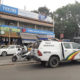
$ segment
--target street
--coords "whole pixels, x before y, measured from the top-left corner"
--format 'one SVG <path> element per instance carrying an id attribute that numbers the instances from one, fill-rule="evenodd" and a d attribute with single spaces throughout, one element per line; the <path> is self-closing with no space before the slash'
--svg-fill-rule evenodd
<path id="1" fill-rule="evenodd" d="M 33 63 L 35 64 L 16 64 L 12 65 L 0 66 L 0 80 L 80 80 L 80 73 L 79 75 L 80 71 L 80 63 L 74 63 L 76 64 L 71 63 L 67 63 L 59 64 L 61 65 L 57 68 L 47 68 L 43 67 L 39 64 L 37 63 Z"/>
<path id="2" fill-rule="evenodd" d="M 0 56 L 0 61 L 3 60 L 9 60 L 13 57 L 9 55 L 10 56 L 4 56 L 6 57 Z"/>

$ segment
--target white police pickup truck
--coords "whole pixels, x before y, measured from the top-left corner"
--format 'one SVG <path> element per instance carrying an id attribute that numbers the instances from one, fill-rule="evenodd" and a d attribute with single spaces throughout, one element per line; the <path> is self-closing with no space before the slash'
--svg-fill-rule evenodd
<path id="1" fill-rule="evenodd" d="M 42 64 L 47 65 L 51 67 L 57 67 L 61 61 L 73 61 L 71 60 L 75 61 L 73 60 L 79 60 L 80 58 L 80 44 L 72 42 L 65 42 L 51 41 L 41 41 L 39 42 L 40 41 L 36 42 L 33 46 L 33 51 L 32 55 L 33 55 L 35 60 L 40 61 Z"/>

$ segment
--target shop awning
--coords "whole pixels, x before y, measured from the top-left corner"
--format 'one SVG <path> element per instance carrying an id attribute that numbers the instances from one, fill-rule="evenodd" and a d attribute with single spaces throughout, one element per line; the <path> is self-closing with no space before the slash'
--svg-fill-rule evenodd
<path id="1" fill-rule="evenodd" d="M 23 39 L 27 39 L 36 40 L 37 39 L 36 36 L 37 35 L 25 33 L 20 33 L 21 38 Z"/>
<path id="2" fill-rule="evenodd" d="M 22 39 L 22 43 L 32 43 L 36 41 L 37 39 L 42 40 L 48 40 L 48 37 L 52 35 L 44 35 L 34 34 L 24 33 L 20 33 L 20 35 Z"/>

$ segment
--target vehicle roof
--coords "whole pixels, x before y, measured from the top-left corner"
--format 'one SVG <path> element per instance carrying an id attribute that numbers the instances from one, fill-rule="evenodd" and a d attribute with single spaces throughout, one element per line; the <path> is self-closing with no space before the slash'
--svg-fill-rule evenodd
<path id="1" fill-rule="evenodd" d="M 64 43 L 77 43 L 75 42 L 62 42 L 50 40 L 46 41 L 42 41 L 45 42 L 53 42 Z"/>
<path id="2" fill-rule="evenodd" d="M 8 45 L 11 46 L 21 46 L 19 45 Z"/>
<path id="3" fill-rule="evenodd" d="M 64 43 L 77 43 L 75 42 L 61 42 Z"/>

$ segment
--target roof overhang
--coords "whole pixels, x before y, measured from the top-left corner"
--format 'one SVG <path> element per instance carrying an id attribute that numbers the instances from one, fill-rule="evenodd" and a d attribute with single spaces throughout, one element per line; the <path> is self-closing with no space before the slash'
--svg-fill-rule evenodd
<path id="1" fill-rule="evenodd" d="M 53 23 L 48 23 L 43 21 L 31 19 L 26 17 L 18 16 L 5 13 L 0 12 L 0 18 L 3 19 L 11 20 L 16 21 L 22 22 L 29 23 L 33 24 L 46 26 L 53 27 Z"/>

